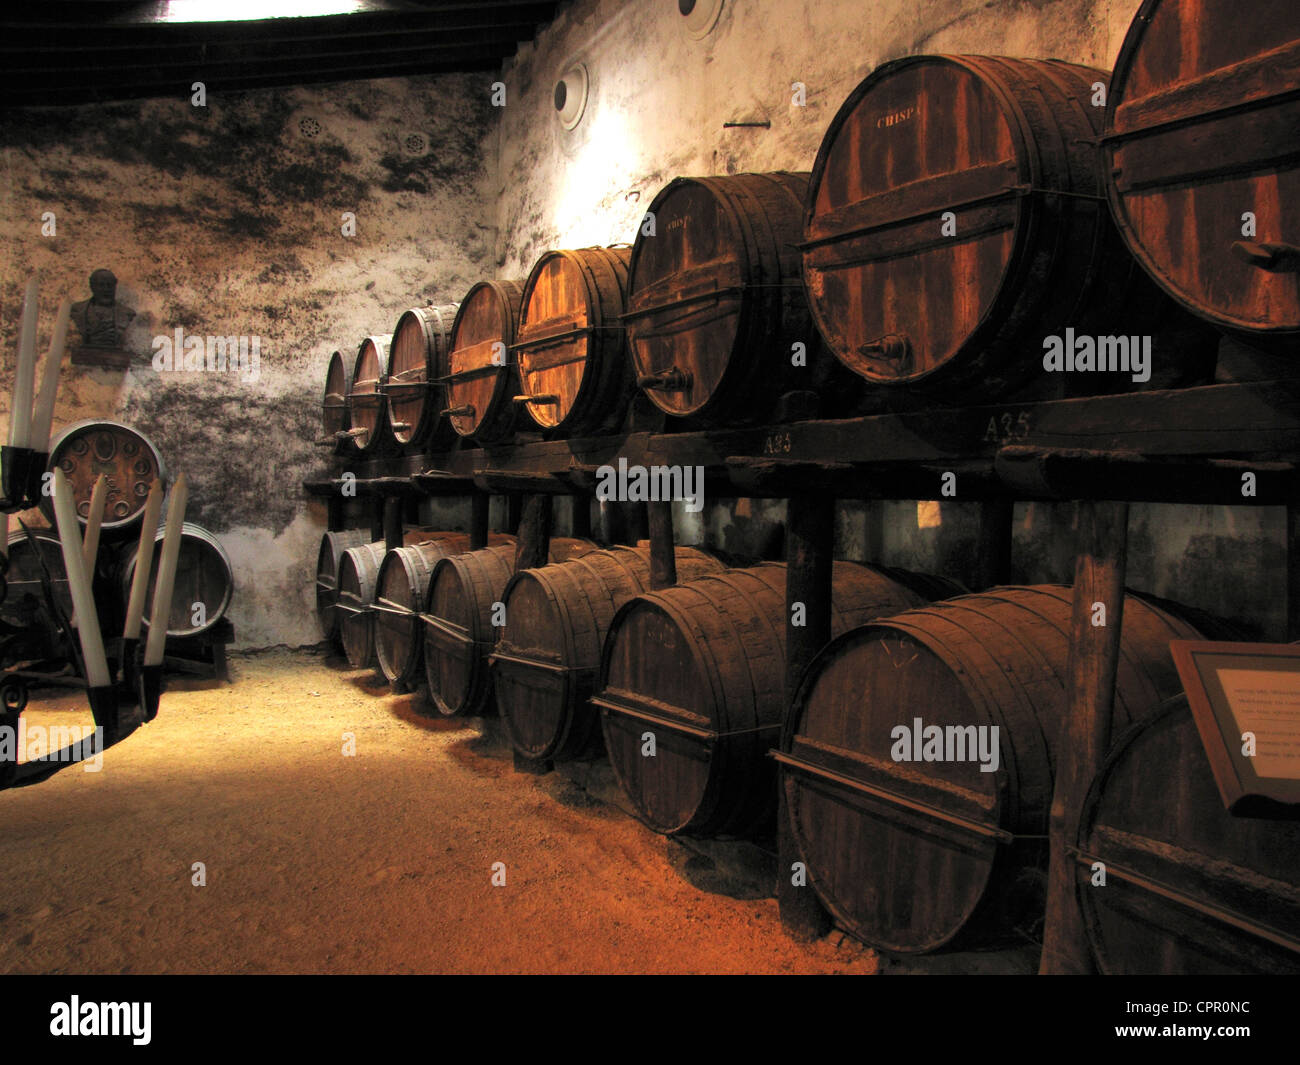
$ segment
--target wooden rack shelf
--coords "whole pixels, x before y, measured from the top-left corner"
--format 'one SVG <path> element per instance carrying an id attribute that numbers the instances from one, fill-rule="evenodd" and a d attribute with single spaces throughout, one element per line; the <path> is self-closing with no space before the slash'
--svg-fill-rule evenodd
<path id="1" fill-rule="evenodd" d="M 1238 505 L 1283 505 L 1297 498 L 1296 468 L 1300 465 L 1300 381 L 1290 380 L 1015 404 L 935 408 L 831 421 L 821 420 L 708 432 L 649 433 L 524 443 L 492 448 L 463 447 L 441 454 L 344 461 L 340 466 L 355 475 L 357 496 L 515 491 L 571 494 L 593 490 L 598 467 L 623 459 L 630 465 L 703 466 L 709 495 L 782 498 L 797 494 L 854 499 L 1061 500 L 1098 499 Z M 324 498 L 339 491 L 343 482 L 337 473 L 304 482 L 307 493 Z M 1255 495 L 1242 494 L 1242 473 L 1256 474 Z M 956 473 L 955 491 L 944 494 L 945 473 Z"/>

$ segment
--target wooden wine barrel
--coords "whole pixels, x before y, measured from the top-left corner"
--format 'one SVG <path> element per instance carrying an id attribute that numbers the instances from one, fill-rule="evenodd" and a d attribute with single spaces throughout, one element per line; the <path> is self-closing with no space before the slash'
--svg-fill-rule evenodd
<path id="1" fill-rule="evenodd" d="M 695 418 L 706 427 L 761 419 L 781 392 L 813 388 L 819 341 L 802 288 L 799 250 L 808 174 L 780 173 L 676 179 L 659 192 L 648 209 L 655 219 L 655 234 L 639 231 L 630 259 L 628 311 L 624 317 L 637 383 L 656 406 L 670 415 Z M 793 344 L 804 344 L 806 365 L 792 365 Z"/>
<path id="2" fill-rule="evenodd" d="M 1068 668 L 1072 597 L 1066 586 L 1003 587 L 938 603 L 871 623 L 833 640 L 811 663 L 798 687 L 778 754 L 792 837 L 814 892 L 844 929 L 878 949 L 909 954 L 1012 940 L 1042 919 L 1053 767 L 1070 753 L 1058 749 L 1071 686 Z M 1149 715 L 1182 689 L 1167 648 L 1171 639 L 1200 637 L 1193 627 L 1131 594 L 1125 598 L 1115 696 L 1115 729 Z M 916 733 L 925 740 L 928 726 L 937 726 L 953 760 L 903 760 L 915 751 L 900 727 Z M 982 726 L 987 754 L 997 726 L 997 769 L 986 773 L 976 760 L 979 735 Z"/>
<path id="3" fill-rule="evenodd" d="M 197 635 L 213 627 L 228 611 L 234 589 L 233 573 L 229 557 L 217 538 L 209 531 L 194 523 L 184 521 L 167 630 L 169 636 L 181 637 Z M 119 567 L 119 583 L 123 603 L 128 600 L 134 575 L 138 551 L 138 542 L 125 547 Z M 157 561 L 165 529 L 160 525 L 155 537 L 155 552 L 146 594 L 142 630 L 148 631 L 157 574 Z"/>
<path id="4" fill-rule="evenodd" d="M 1080 825 L 1077 892 L 1098 968 L 1102 973 L 1185 974 L 1300 973 L 1300 822 L 1231 816 L 1224 807 L 1186 698 L 1179 697 L 1117 738 L 1086 799 Z M 1105 863 L 1105 886 L 1093 886 L 1092 864 Z"/>
<path id="5" fill-rule="evenodd" d="M 412 308 L 402 314 L 394 328 L 390 350 L 388 375 L 385 386 L 389 421 L 396 443 L 414 448 L 425 446 L 445 446 L 455 436 L 442 414 L 444 389 L 440 381 L 448 374 L 451 331 L 458 305 Z"/>
<path id="6" fill-rule="evenodd" d="M 348 432 L 351 426 L 348 405 L 348 396 L 351 390 L 351 364 L 337 349 L 331 354 L 327 367 L 322 405 L 322 433 L 321 446 L 332 447 L 335 454 L 346 454 L 353 446 Z"/>
<path id="7" fill-rule="evenodd" d="M 1111 206 L 1129 248 L 1165 292 L 1214 324 L 1300 354 L 1300 7 L 1291 0 L 1253 0 L 1248 6 L 1229 0 L 1146 0 L 1132 23 L 1116 62 L 1105 119 L 1104 172 Z M 1254 215 L 1255 235 L 1243 234 L 1246 212 Z"/>
<path id="8" fill-rule="evenodd" d="M 424 660 L 429 694 L 438 711 L 447 716 L 479 714 L 487 711 L 491 692 L 489 656 L 495 645 L 499 627 L 492 624 L 493 605 L 503 601 L 505 589 L 514 572 L 515 548 L 502 544 L 439 560 L 430 579 L 423 621 Z M 549 563 L 563 562 L 598 549 L 590 540 L 555 537 L 549 540 Z"/>
<path id="9" fill-rule="evenodd" d="M 469 550 L 469 537 L 460 535 L 398 548 L 387 553 L 380 566 L 376 580 L 376 597 L 373 605 L 375 656 L 379 670 L 391 685 L 415 686 L 421 676 L 424 642 L 422 638 L 420 615 L 426 600 L 433 571 L 440 562 Z M 488 544 L 513 549 L 516 540 L 513 536 L 491 533 Z"/>
<path id="10" fill-rule="evenodd" d="M 482 281 L 471 288 L 460 305 L 452 330 L 449 377 L 446 382 L 446 414 L 455 433 L 487 445 L 507 440 L 517 428 L 536 427 L 513 401 L 520 388 L 518 369 L 510 349 L 516 339 L 523 293 L 523 281 Z"/>
<path id="11" fill-rule="evenodd" d="M 378 454 L 393 443 L 391 426 L 388 420 L 387 403 L 382 391 L 388 376 L 391 335 L 371 335 L 361 341 L 353 366 L 351 388 L 348 394 L 348 410 L 354 445 L 362 454 Z"/>
<path id="12" fill-rule="evenodd" d="M 749 835 L 770 824 L 776 808 L 776 771 L 768 751 L 778 743 L 785 710 L 786 565 L 766 562 L 755 567 L 727 571 L 630 599 L 613 619 L 603 649 L 599 685 L 591 703 L 600 711 L 605 742 L 614 773 L 640 819 L 658 833 L 702 836 Z M 902 574 L 848 562 L 833 563 L 832 634 L 923 604 L 927 600 L 896 578 Z M 654 735 L 655 756 L 644 755 L 646 732 Z M 965 590 L 952 584 L 952 595 Z"/>
<path id="13" fill-rule="evenodd" d="M 1076 336 L 1153 335 L 1152 371 L 1174 383 L 1203 371 L 1209 349 L 1186 353 L 1188 338 L 1157 335 L 1177 313 L 1126 253 L 1103 199 L 1096 144 L 1103 111 L 1091 103 L 1104 72 L 1061 62 L 974 56 L 914 56 L 887 63 L 864 80 L 843 105 L 825 135 L 811 177 L 803 248 L 803 272 L 814 321 L 836 357 L 870 382 L 921 393 L 998 395 L 1031 381 L 1060 381 L 1060 387 L 1080 391 L 1133 388 L 1130 373 L 1049 373 L 1044 367 L 1045 339 L 1073 328 Z"/>
<path id="14" fill-rule="evenodd" d="M 375 651 L 375 603 L 378 586 L 378 573 L 388 551 L 383 540 L 347 548 L 340 557 L 335 611 L 338 618 L 340 638 L 346 658 L 354 669 L 377 667 Z M 416 528 L 404 531 L 402 546 L 431 542 L 438 546 L 447 539 L 461 551 L 468 545 L 468 537 L 463 534 Z"/>
<path id="15" fill-rule="evenodd" d="M 317 558 L 316 577 L 316 607 L 318 620 L 326 640 L 335 644 L 339 638 L 339 620 L 336 608 L 338 589 L 338 573 L 342 555 L 347 549 L 368 543 L 370 539 L 369 530 L 355 530 L 329 531 L 323 534 Z"/>
<path id="16" fill-rule="evenodd" d="M 589 248 L 545 253 L 534 266 L 524 287 L 519 333 L 514 346 L 523 394 L 530 397 L 525 407 L 541 428 L 575 435 L 613 430 L 621 425 L 634 388 L 626 353 L 622 316 L 626 309 L 629 248 Z"/>
<path id="17" fill-rule="evenodd" d="M 95 482 L 101 473 L 109 475 L 108 489 L 101 529 L 106 534 L 129 530 L 141 520 L 149 494 L 155 481 L 166 481 L 165 465 L 157 448 L 143 433 L 123 424 L 110 421 L 84 420 L 66 427 L 52 440 L 48 470 L 61 469 L 71 485 L 79 522 L 85 525 Z M 53 526 L 55 522 L 52 499 L 43 495 L 39 507 Z"/>
<path id="18" fill-rule="evenodd" d="M 48 615 L 44 603 L 41 562 L 43 561 L 50 578 L 55 599 L 66 616 L 72 616 L 73 608 L 60 543 L 55 536 L 33 530 L 37 545 L 34 552 L 24 532 L 10 533 L 7 540 L 9 565 L 5 575 L 6 593 L 0 605 L 0 620 L 23 631 L 19 642 L 11 646 L 4 660 L 9 663 L 27 658 L 60 657 L 66 653 L 55 623 Z"/>
<path id="19" fill-rule="evenodd" d="M 599 735 L 598 721 L 588 701 L 598 675 L 602 643 L 614 614 L 625 601 L 650 588 L 649 547 L 614 547 L 568 561 L 515 573 L 503 593 L 506 617 L 490 660 L 498 707 L 515 751 L 523 758 L 539 761 L 568 759 L 590 751 Z M 712 556 L 691 548 L 676 549 L 677 578 L 684 581 L 724 569 Z"/>

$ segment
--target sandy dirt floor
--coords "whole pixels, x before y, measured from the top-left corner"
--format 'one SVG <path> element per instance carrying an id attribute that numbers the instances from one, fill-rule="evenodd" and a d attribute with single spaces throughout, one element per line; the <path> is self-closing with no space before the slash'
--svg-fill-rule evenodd
<path id="1" fill-rule="evenodd" d="M 775 900 L 760 891 L 734 892 L 724 876 L 710 889 L 710 860 L 648 831 L 622 811 L 593 800 L 558 774 L 540 778 L 515 773 L 504 750 L 466 723 L 422 716 L 419 696 L 392 696 L 369 676 L 308 652 L 275 652 L 232 659 L 233 685 L 183 680 L 164 696 L 160 716 L 105 752 L 100 773 L 66 765 L 47 778 L 0 793 L 0 973 L 628 972 L 867 973 L 876 970 L 876 956 L 838 934 L 808 946 L 782 933 Z M 73 698 L 44 695 L 24 713 L 28 726 L 92 722 Z M 492 885 L 494 863 L 504 863 L 505 886 Z M 193 885 L 195 862 L 205 865 L 206 886 Z M 344 756 L 344 733 L 355 734 L 355 756 Z"/>

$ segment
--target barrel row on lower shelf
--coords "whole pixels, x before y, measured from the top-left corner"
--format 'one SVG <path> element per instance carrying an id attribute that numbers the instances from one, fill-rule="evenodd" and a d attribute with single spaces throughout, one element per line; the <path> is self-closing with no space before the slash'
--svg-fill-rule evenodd
<path id="1" fill-rule="evenodd" d="M 540 762 L 607 754 L 616 776 L 643 822 L 662 834 L 745 836 L 770 832 L 781 792 L 808 886 L 839 924 L 870 945 L 895 953 L 920 953 L 1035 939 L 1044 914 L 1049 809 L 1068 699 L 1072 592 L 1053 585 L 998 588 L 974 595 L 944 578 L 846 562 L 834 563 L 831 641 L 809 667 L 787 712 L 784 685 L 787 624 L 784 565 L 773 563 L 731 570 L 702 550 L 677 548 L 678 586 L 651 592 L 649 550 L 555 539 L 549 565 L 515 572 L 511 538 L 469 552 L 465 535 L 412 530 L 405 546 L 388 552 L 358 532 L 326 533 L 319 556 L 318 602 L 322 624 L 359 668 L 375 663 L 390 681 L 426 681 L 434 705 L 445 714 L 499 711 L 518 756 Z M 1124 603 L 1112 753 L 1093 787 L 1078 844 L 1078 897 L 1102 971 L 1300 971 L 1300 825 L 1229 817 L 1221 803 L 1168 651 L 1170 639 L 1232 636 L 1215 618 L 1132 592 Z M 1096 861 L 1109 871 L 1104 887 L 1096 881 Z"/>

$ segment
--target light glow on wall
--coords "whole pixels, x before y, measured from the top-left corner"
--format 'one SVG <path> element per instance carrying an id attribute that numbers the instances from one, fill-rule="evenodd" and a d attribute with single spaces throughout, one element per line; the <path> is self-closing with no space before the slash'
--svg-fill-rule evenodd
<path id="1" fill-rule="evenodd" d="M 389 10 L 388 5 L 374 0 L 169 0 L 161 5 L 156 21 L 171 23 L 195 23 L 251 21 L 282 18 L 317 17 Z"/>

